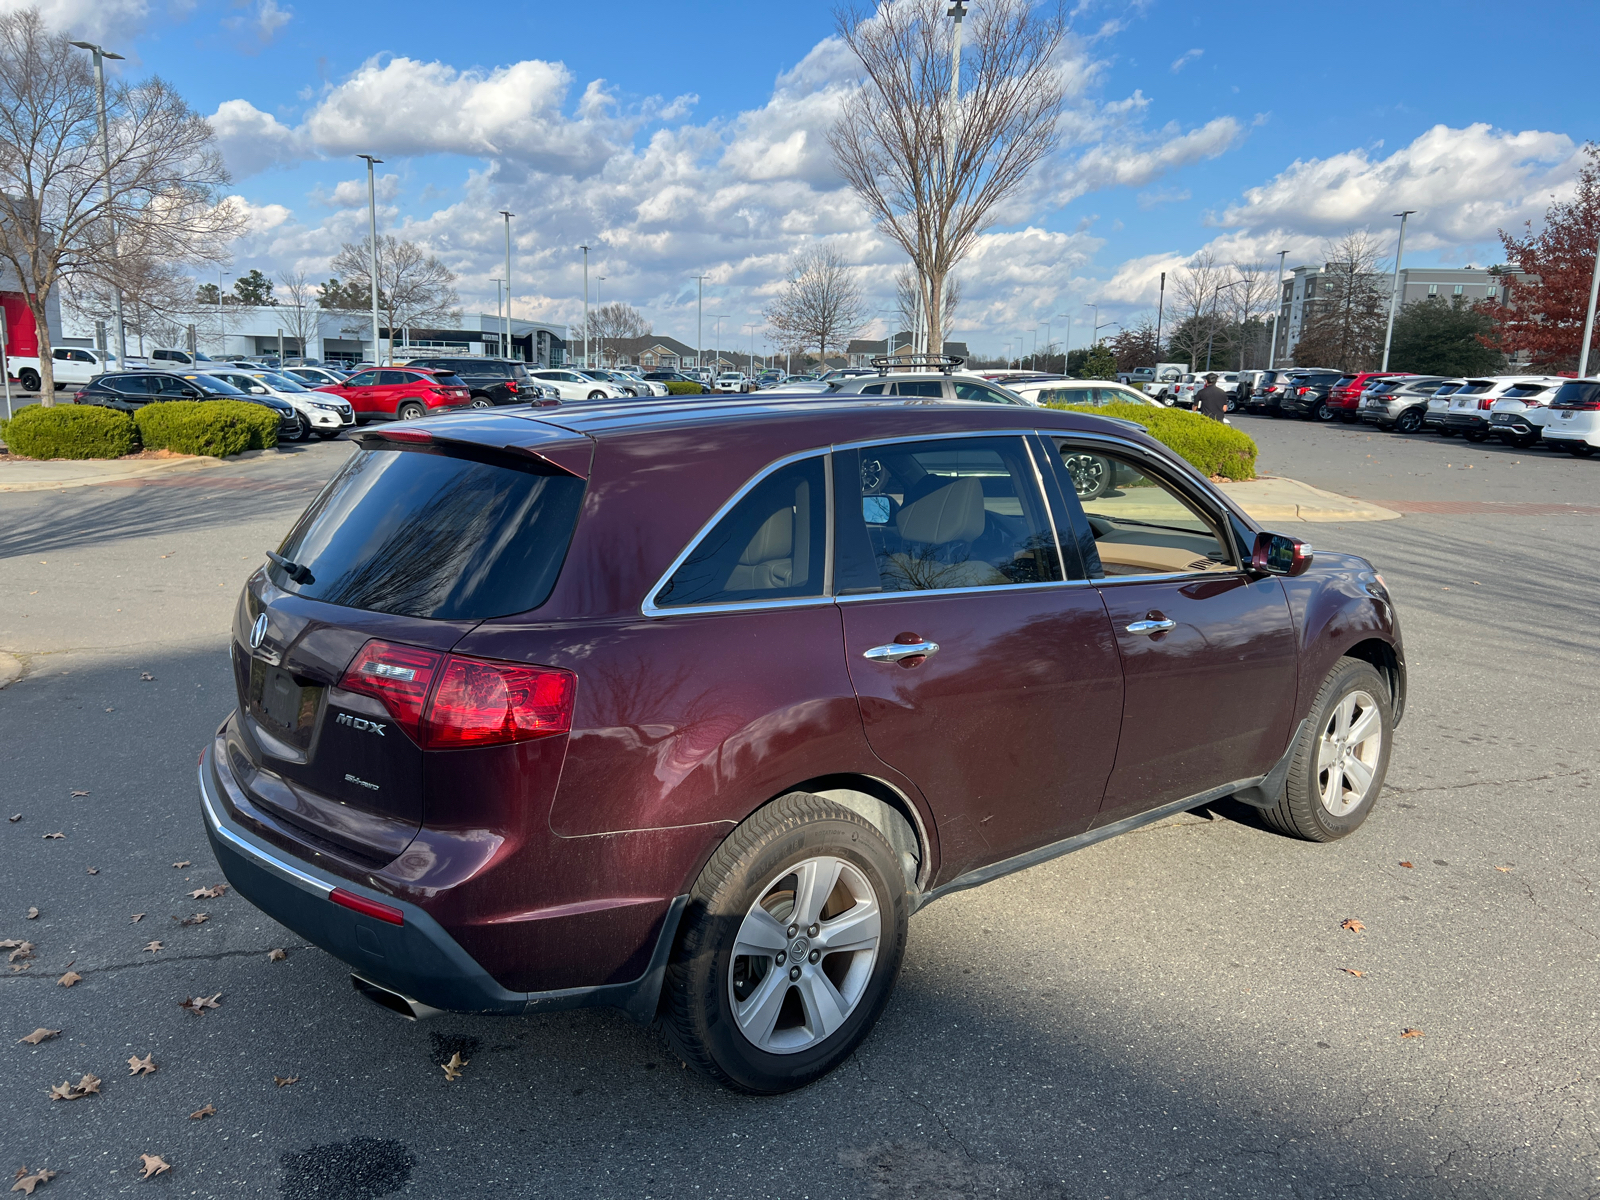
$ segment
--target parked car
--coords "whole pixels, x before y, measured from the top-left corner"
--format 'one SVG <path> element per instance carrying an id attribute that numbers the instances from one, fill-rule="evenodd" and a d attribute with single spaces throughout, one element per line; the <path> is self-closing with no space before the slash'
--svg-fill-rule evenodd
<path id="1" fill-rule="evenodd" d="M 754 385 L 742 372 L 725 372 L 717 376 L 712 389 L 718 392 L 748 392 L 752 390 Z"/>
<path id="2" fill-rule="evenodd" d="M 1129 403 L 1161 407 L 1160 403 L 1142 391 L 1125 384 L 1096 380 L 1055 379 L 1014 383 L 1004 389 L 1035 405 L 1053 405 L 1062 404 L 1103 406 L 1116 403 Z"/>
<path id="3" fill-rule="evenodd" d="M 1422 429 L 1428 402 L 1444 380 L 1435 376 L 1401 376 L 1376 381 L 1364 391 L 1359 410 L 1359 421 L 1387 430 L 1394 430 L 1401 433 L 1413 433 Z"/>
<path id="4" fill-rule="evenodd" d="M 784 371 L 775 369 L 761 371 L 756 380 L 756 388 L 764 390 L 773 388 L 785 383 L 788 377 Z"/>
<path id="5" fill-rule="evenodd" d="M 202 352 L 171 348 L 157 348 L 150 351 L 148 359 L 152 365 L 203 370 L 207 369 L 206 364 L 231 360 L 225 359 L 214 359 Z"/>
<path id="6" fill-rule="evenodd" d="M 349 377 L 347 373 L 328 367 L 307 365 L 286 368 L 284 373 L 313 388 L 329 384 L 341 384 Z"/>
<path id="7" fill-rule="evenodd" d="M 1361 394 L 1371 381 L 1396 376 L 1401 372 L 1380 372 L 1369 371 L 1343 374 L 1330 388 L 1322 409 L 1316 415 L 1323 420 L 1341 419 L 1347 423 L 1353 423 L 1359 420 Z"/>
<path id="8" fill-rule="evenodd" d="M 1529 448 L 1540 442 L 1549 411 L 1548 405 L 1562 385 L 1557 382 L 1539 382 L 1531 381 L 1513 386 L 1495 400 L 1490 412 L 1490 432 L 1503 443 L 1519 449 Z"/>
<path id="9" fill-rule="evenodd" d="M 1327 409 L 1326 399 L 1333 386 L 1343 377 L 1342 373 L 1334 371 L 1314 371 L 1297 371 L 1293 373 L 1288 391 L 1280 398 L 1279 411 L 1286 415 L 1296 415 L 1303 418 L 1324 421 L 1333 420 L 1333 414 Z"/>
<path id="10" fill-rule="evenodd" d="M 289 375 L 235 364 L 218 364 L 208 374 L 250 395 L 271 395 L 292 405 L 300 417 L 295 435 L 283 438 L 289 442 L 303 440 L 314 434 L 324 440 L 332 439 L 356 424 L 354 409 L 348 401 L 308 387 Z"/>
<path id="11" fill-rule="evenodd" d="M 1020 395 L 972 374 L 962 372 L 918 371 L 896 371 L 889 373 L 844 377 L 826 381 L 820 390 L 827 395 L 893 396 L 977 402 L 1007 405 L 1030 405 Z"/>
<path id="12" fill-rule="evenodd" d="M 462 379 L 447 372 L 407 366 L 374 368 L 359 372 L 339 384 L 326 385 L 315 390 L 338 396 L 352 405 L 358 423 L 363 424 L 377 420 L 410 420 L 469 406 L 470 391 Z"/>
<path id="13" fill-rule="evenodd" d="M 702 381 L 694 375 L 674 370 L 658 370 L 644 373 L 643 378 L 649 381 L 665 383 L 673 382 L 692 383 L 701 383 Z M 709 385 L 713 380 L 706 380 Z"/>
<path id="14" fill-rule="evenodd" d="M 525 364 L 516 360 L 474 356 L 424 358 L 412 360 L 409 366 L 447 372 L 462 380 L 469 390 L 471 407 L 484 408 L 500 405 L 558 402 L 559 397 L 547 398 L 541 394 Z"/>
<path id="15" fill-rule="evenodd" d="M 884 1011 L 903 960 L 909 915 L 939 898 L 1231 795 L 1285 833 L 1324 843 L 1356 832 L 1379 797 L 1406 699 L 1406 662 L 1396 610 L 1371 563 L 1271 533 L 1144 431 L 1082 414 L 1003 406 L 816 403 L 802 398 L 715 405 L 690 400 L 525 412 L 459 412 L 414 428 L 361 431 L 356 451 L 243 588 L 230 631 L 237 704 L 200 751 L 200 814 L 217 860 L 240 897 L 350 966 L 360 992 L 408 1016 L 439 1010 L 520 1015 L 600 1004 L 656 1019 L 684 1063 L 743 1092 L 780 1093 L 809 1083 L 848 1059 Z M 1080 502 L 1063 462 L 1084 453 L 1111 461 L 1118 485 Z M 751 647 L 782 647 L 752 671 Z"/>
<path id="16" fill-rule="evenodd" d="M 1450 379 L 1441 384 L 1429 399 L 1423 421 L 1423 431 L 1439 432 L 1442 427 L 1444 415 L 1448 408 L 1450 397 L 1466 384 L 1465 379 Z"/>
<path id="17" fill-rule="evenodd" d="M 1237 406 L 1237 390 L 1239 383 L 1239 376 L 1237 372 L 1199 372 L 1185 375 L 1171 390 L 1171 405 L 1186 409 L 1194 409 L 1195 398 L 1199 391 L 1206 386 L 1205 376 L 1209 373 L 1217 374 L 1219 387 L 1230 395 L 1225 405 L 1225 411 L 1234 411 Z"/>
<path id="18" fill-rule="evenodd" d="M 107 369 L 107 359 L 114 359 L 114 355 L 101 358 L 94 350 L 75 347 L 52 347 L 52 371 L 55 390 L 87 383 Z M 37 391 L 40 383 L 36 382 L 32 388 L 26 389 Z"/>
<path id="19" fill-rule="evenodd" d="M 1275 412 L 1279 411 L 1279 402 L 1288 391 L 1290 377 L 1294 373 L 1292 369 L 1276 368 L 1261 373 L 1243 407 L 1250 412 L 1270 410 Z"/>
<path id="20" fill-rule="evenodd" d="M 1491 434 L 1490 414 L 1496 401 L 1519 385 L 1535 383 L 1559 386 L 1564 380 L 1559 376 L 1537 375 L 1507 375 L 1488 378 L 1470 379 L 1451 396 L 1439 432 L 1447 437 L 1463 434 L 1469 441 L 1480 442 L 1486 440 Z"/>
<path id="21" fill-rule="evenodd" d="M 151 402 L 233 400 L 261 405 L 274 411 L 279 418 L 278 437 L 284 441 L 294 440 L 301 431 L 300 417 L 294 406 L 272 395 L 247 393 L 208 374 L 147 369 L 106 373 L 98 376 L 75 394 L 73 403 L 105 407 L 132 414 Z"/>
<path id="22" fill-rule="evenodd" d="M 555 388 L 561 401 L 616 399 L 625 394 L 621 388 L 607 381 L 591 379 L 578 369 L 566 367 L 541 369 L 530 371 L 531 378 L 537 383 Z"/>
<path id="23" fill-rule="evenodd" d="M 1565 450 L 1578 457 L 1590 457 L 1600 445 L 1600 379 L 1591 378 L 1564 380 L 1549 403 L 1543 434 L 1544 440 L 1554 448 Z"/>

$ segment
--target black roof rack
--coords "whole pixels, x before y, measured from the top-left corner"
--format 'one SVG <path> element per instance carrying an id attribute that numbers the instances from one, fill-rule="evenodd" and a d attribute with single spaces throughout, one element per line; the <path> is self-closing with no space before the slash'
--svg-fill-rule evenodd
<path id="1" fill-rule="evenodd" d="M 870 365 L 878 371 L 879 375 L 886 375 L 891 368 L 898 367 L 911 369 L 938 370 L 947 375 L 964 364 L 965 360 L 962 356 L 939 354 L 914 353 L 906 355 L 880 356 L 870 359 Z"/>

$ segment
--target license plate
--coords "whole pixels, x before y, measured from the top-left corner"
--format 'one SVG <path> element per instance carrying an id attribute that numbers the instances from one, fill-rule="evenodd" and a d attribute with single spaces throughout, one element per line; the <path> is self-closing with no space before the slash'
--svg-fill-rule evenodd
<path id="1" fill-rule="evenodd" d="M 1565 420 L 1569 420 L 1573 419 L 1573 412 L 1563 412 L 1561 415 L 1561 419 Z"/>
<path id="2" fill-rule="evenodd" d="M 322 690 L 319 686 L 302 687 L 289 672 L 252 658 L 251 663 L 249 706 L 254 714 L 270 731 L 300 749 L 308 748 Z"/>
<path id="3" fill-rule="evenodd" d="M 1491 416 L 1491 423 L 1498 424 L 1508 424 L 1512 423 L 1513 417 L 1503 414 L 1495 414 Z"/>

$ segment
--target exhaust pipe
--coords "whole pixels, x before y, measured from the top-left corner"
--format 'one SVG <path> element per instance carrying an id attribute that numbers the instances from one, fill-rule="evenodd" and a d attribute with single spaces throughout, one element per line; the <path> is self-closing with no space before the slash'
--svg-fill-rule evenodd
<path id="1" fill-rule="evenodd" d="M 352 973 L 350 979 L 355 990 L 376 1004 L 405 1018 L 413 1021 L 437 1015 L 445 1011 L 428 1005 Z"/>

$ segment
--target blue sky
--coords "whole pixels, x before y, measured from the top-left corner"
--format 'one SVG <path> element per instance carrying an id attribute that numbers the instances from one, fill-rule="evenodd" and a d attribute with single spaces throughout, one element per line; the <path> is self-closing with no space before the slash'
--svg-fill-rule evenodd
<path id="1" fill-rule="evenodd" d="M 792 253 L 828 241 L 861 265 L 865 286 L 886 307 L 902 254 L 875 232 L 830 170 L 821 137 L 853 75 L 826 6 L 708 3 L 674 7 L 597 0 L 585 5 L 308 4 L 305 0 L 232 0 L 165 7 L 147 0 L 51 0 L 45 11 L 57 24 L 131 54 L 131 73 L 159 72 L 215 122 L 253 226 L 236 251 L 235 270 L 326 272 L 327 259 L 364 231 L 365 186 L 352 154 L 368 149 L 386 159 L 382 222 L 437 251 L 459 274 L 463 303 L 492 311 L 502 245 L 497 208 L 517 211 L 514 312 L 543 319 L 576 320 L 582 308 L 577 244 L 593 245 L 591 279 L 606 274 L 603 298 L 634 302 L 661 332 L 694 339 L 693 275 L 711 274 L 706 311 L 730 313 L 724 327 L 758 319 Z M 1080 3 L 1063 67 L 1074 87 L 1062 148 L 959 272 L 966 289 L 955 336 L 994 351 L 1017 330 L 1100 303 L 1102 318 L 1129 319 L 1153 304 L 1156 275 L 1207 249 L 1221 261 L 1315 261 L 1323 240 L 1356 225 L 1392 239 L 1392 211 L 1419 208 L 1408 230 L 1408 262 L 1453 265 L 1499 261 L 1495 229 L 1537 217 L 1577 172 L 1577 147 L 1600 128 L 1594 89 L 1568 86 L 1541 54 L 1595 43 L 1600 24 L 1594 6 L 1453 4 L 1238 5 L 1154 1 L 1132 4 Z"/>

